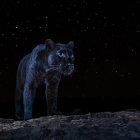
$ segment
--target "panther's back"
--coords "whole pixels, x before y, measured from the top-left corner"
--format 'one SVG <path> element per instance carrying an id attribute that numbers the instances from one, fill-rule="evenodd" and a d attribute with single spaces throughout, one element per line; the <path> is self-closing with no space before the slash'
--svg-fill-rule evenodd
<path id="1" fill-rule="evenodd" d="M 24 85 L 26 76 L 26 72 L 28 63 L 28 61 L 30 58 L 31 54 L 27 54 L 29 55 L 24 56 L 20 62 L 18 68 L 17 72 L 16 87 L 17 90 L 23 90 Z"/>

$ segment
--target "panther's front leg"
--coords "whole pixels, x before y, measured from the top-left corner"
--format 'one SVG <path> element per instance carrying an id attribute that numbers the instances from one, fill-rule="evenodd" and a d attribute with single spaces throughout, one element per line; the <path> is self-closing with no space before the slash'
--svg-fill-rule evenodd
<path id="1" fill-rule="evenodd" d="M 47 114 L 50 115 L 56 114 L 60 114 L 61 113 L 57 112 L 57 103 L 58 89 L 59 84 L 60 80 L 60 78 L 56 77 L 58 78 L 55 78 L 47 82 L 46 87 L 46 91 L 45 91 L 47 103 Z"/>
<path id="2" fill-rule="evenodd" d="M 29 83 L 25 85 L 23 95 L 24 110 L 24 120 L 31 119 L 32 118 L 32 114 L 33 108 L 32 110 L 33 106 L 33 103 L 36 91 L 35 90 L 37 89 L 33 88 Z"/>

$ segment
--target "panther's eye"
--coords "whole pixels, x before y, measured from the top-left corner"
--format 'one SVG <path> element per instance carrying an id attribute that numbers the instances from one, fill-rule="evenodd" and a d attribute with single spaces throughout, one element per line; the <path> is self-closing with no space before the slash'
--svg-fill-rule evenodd
<path id="1" fill-rule="evenodd" d="M 63 58 L 66 56 L 64 52 L 60 51 L 56 54 L 60 57 L 64 57 Z"/>

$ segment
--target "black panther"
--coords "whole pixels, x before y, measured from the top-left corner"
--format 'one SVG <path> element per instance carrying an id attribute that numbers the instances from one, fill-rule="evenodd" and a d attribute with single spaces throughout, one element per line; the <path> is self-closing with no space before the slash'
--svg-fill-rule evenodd
<path id="1" fill-rule="evenodd" d="M 56 43 L 50 39 L 47 39 L 44 44 L 39 45 L 34 48 L 31 53 L 28 54 L 20 61 L 17 72 L 16 90 L 15 103 L 16 111 L 16 115 L 17 119 L 23 120 L 31 119 L 32 117 L 32 111 L 34 99 L 36 94 L 36 90 L 38 86 L 43 82 L 46 86 L 45 94 L 47 102 L 47 114 L 50 115 L 57 114 L 57 102 L 58 88 L 60 80 L 62 75 L 69 75 L 73 72 L 74 68 L 74 58 L 73 49 L 74 45 L 73 41 L 68 42 L 67 44 L 57 43 Z"/>

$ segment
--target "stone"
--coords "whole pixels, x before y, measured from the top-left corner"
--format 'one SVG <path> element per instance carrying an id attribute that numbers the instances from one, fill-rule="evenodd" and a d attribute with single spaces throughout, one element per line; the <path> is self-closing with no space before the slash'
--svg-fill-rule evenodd
<path id="1" fill-rule="evenodd" d="M 140 139 L 140 112 L 138 111 L 122 111 L 118 112 L 111 113 L 111 112 L 90 113 L 83 115 L 71 115 L 67 116 L 61 115 L 47 116 L 28 120 L 24 121 L 15 121 L 12 119 L 6 119 L 0 118 L 0 140 L 131 140 L 136 140 Z"/>

